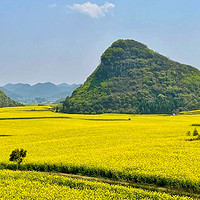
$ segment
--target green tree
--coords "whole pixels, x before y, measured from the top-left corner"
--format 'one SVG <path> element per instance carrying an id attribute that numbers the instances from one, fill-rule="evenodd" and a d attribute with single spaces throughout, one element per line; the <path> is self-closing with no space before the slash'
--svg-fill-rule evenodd
<path id="1" fill-rule="evenodd" d="M 191 136 L 191 132 L 189 131 L 187 131 L 186 135 L 189 136 Z"/>
<path id="2" fill-rule="evenodd" d="M 195 128 L 193 132 L 193 136 L 198 136 L 199 135 L 197 129 Z"/>
<path id="3" fill-rule="evenodd" d="M 19 166 L 23 160 L 26 156 L 27 151 L 23 149 L 18 150 L 20 149 L 15 149 L 15 151 L 14 149 L 10 155 L 10 157 L 9 161 L 12 161 L 17 163 L 17 170 Z"/>

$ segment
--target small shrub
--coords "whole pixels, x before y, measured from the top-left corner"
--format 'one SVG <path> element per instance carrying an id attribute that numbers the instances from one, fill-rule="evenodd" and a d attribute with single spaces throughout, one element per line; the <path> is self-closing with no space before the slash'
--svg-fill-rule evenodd
<path id="1" fill-rule="evenodd" d="M 193 132 L 193 136 L 198 136 L 199 135 L 197 129 L 195 128 Z"/>
<path id="2" fill-rule="evenodd" d="M 186 134 L 187 136 L 191 136 L 191 132 L 189 131 L 187 131 Z"/>

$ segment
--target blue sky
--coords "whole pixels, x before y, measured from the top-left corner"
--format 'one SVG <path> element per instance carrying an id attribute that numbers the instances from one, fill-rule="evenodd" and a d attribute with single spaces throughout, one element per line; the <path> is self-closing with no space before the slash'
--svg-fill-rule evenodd
<path id="1" fill-rule="evenodd" d="M 169 0 L 165 1 L 161 0 L 110 0 L 106 1 L 88 0 L 89 1 L 80 0 L 0 0 L 0 68 L 1 74 L 0 85 L 20 82 L 33 84 L 39 82 L 45 82 L 50 81 L 56 83 L 83 83 L 86 79 L 95 69 L 99 63 L 101 54 L 117 39 L 133 39 L 141 42 L 145 44 L 150 48 L 174 60 L 200 68 L 200 0 Z"/>

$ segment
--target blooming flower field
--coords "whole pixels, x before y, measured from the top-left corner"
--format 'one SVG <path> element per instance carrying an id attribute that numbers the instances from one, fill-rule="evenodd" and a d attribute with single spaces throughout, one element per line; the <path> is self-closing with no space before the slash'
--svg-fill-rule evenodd
<path id="1" fill-rule="evenodd" d="M 44 174 L 33 172 L 15 172 L 7 170 L 2 170 L 0 173 L 0 199 L 4 200 L 13 199 L 46 199 L 50 200 L 57 199 L 69 199 L 84 200 L 89 199 L 93 200 L 100 199 L 104 200 L 107 199 L 143 199 L 166 200 L 188 200 L 193 198 L 173 196 L 167 194 L 155 192 L 150 192 L 139 189 L 130 188 L 121 186 L 112 186 L 108 184 L 104 183 L 100 183 L 83 180 L 79 180 L 60 176 Z"/>
<path id="2" fill-rule="evenodd" d="M 115 179 L 141 183 L 148 183 L 175 188 L 182 188 L 185 190 L 200 192 L 200 155 L 199 153 L 200 141 L 187 141 L 186 131 L 194 131 L 194 127 L 190 125 L 200 123 L 200 115 L 181 115 L 177 116 L 161 115 L 128 115 L 114 114 L 92 115 L 78 115 L 55 113 L 50 110 L 48 106 L 28 106 L 30 107 L 0 108 L 0 162 L 3 168 L 11 163 L 9 160 L 9 156 L 12 151 L 17 148 L 22 148 L 27 150 L 27 156 L 24 160 L 21 167 L 27 169 L 33 169 L 41 171 L 58 171 L 93 176 L 101 176 Z"/>

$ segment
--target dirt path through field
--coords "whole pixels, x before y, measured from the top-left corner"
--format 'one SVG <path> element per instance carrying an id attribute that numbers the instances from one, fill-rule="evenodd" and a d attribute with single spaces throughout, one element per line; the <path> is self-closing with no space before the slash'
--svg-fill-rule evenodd
<path id="1" fill-rule="evenodd" d="M 68 177 L 71 178 L 82 179 L 91 181 L 95 181 L 99 182 L 106 183 L 113 185 L 119 185 L 129 187 L 138 188 L 150 191 L 163 192 L 173 195 L 186 196 L 195 198 L 200 199 L 200 194 L 198 194 L 186 192 L 180 189 L 174 189 L 167 187 L 159 187 L 155 185 L 151 184 L 142 184 L 130 182 L 124 181 L 118 181 L 106 178 L 98 177 L 92 177 L 79 175 L 71 174 L 60 173 L 52 172 L 42 172 L 40 173 L 44 173 Z"/>

